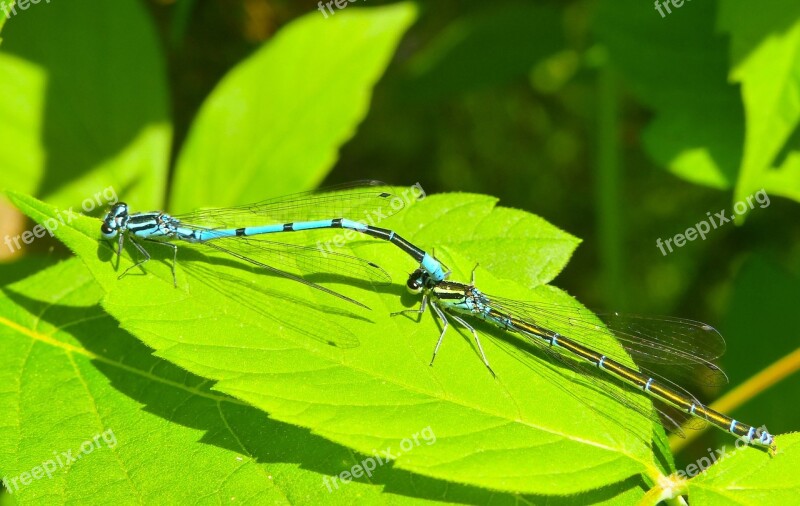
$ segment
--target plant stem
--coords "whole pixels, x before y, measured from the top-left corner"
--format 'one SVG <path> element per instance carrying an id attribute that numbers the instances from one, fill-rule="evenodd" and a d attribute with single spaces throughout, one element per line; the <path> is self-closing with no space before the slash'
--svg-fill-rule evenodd
<path id="1" fill-rule="evenodd" d="M 598 69 L 598 98 L 596 146 L 597 152 L 596 200 L 598 237 L 600 246 L 601 282 L 607 297 L 605 301 L 607 307 L 619 308 L 624 306 L 625 302 L 622 279 L 623 266 L 621 212 L 620 207 L 621 166 L 619 160 L 619 142 L 618 99 L 616 79 L 613 68 L 606 60 Z"/>

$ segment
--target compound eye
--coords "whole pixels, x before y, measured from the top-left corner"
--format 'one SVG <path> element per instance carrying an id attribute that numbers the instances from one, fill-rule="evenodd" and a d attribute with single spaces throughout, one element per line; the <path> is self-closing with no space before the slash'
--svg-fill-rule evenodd
<path id="1" fill-rule="evenodd" d="M 109 238 L 113 237 L 116 233 L 115 229 L 112 229 L 107 223 L 103 223 L 101 226 L 101 232 L 104 237 Z"/>
<path id="2" fill-rule="evenodd" d="M 422 290 L 422 285 L 420 281 L 414 278 L 411 278 L 407 281 L 406 286 L 408 291 L 413 294 L 419 294 Z"/>

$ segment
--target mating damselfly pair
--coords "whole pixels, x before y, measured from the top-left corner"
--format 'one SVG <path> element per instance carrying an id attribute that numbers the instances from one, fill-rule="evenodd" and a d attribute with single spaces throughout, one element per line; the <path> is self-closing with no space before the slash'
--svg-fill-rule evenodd
<path id="1" fill-rule="evenodd" d="M 175 271 L 179 242 L 203 245 L 265 270 L 300 282 L 363 307 L 362 303 L 274 266 L 279 259 L 291 256 L 310 271 L 336 272 L 359 278 L 385 280 L 390 278 L 377 264 L 358 258 L 307 245 L 270 240 L 283 234 L 329 229 L 345 229 L 390 242 L 412 257 L 419 266 L 408 278 L 406 285 L 411 292 L 422 296 L 419 309 L 394 313 L 423 313 L 429 305 L 443 325 L 431 359 L 432 365 L 451 320 L 472 333 L 481 358 L 490 372 L 494 375 L 476 330 L 464 317 L 472 317 L 519 336 L 540 349 L 552 360 L 587 377 L 591 377 L 587 368 L 595 368 L 651 397 L 665 428 L 679 433 L 686 418 L 710 423 L 748 442 L 774 449 L 774 437 L 765 429 L 745 424 L 715 411 L 702 403 L 679 383 L 718 385 L 727 381 L 724 373 L 712 363 L 725 351 L 725 341 L 711 326 L 685 319 L 630 316 L 617 314 L 601 315 L 602 325 L 589 311 L 551 304 L 521 302 L 487 295 L 475 287 L 474 276 L 469 284 L 449 280 L 449 271 L 432 255 L 392 231 L 357 220 L 375 209 L 387 208 L 394 197 L 391 189 L 381 183 L 368 181 L 267 200 L 247 206 L 204 210 L 174 216 L 163 212 L 131 213 L 125 203 L 117 203 L 105 217 L 100 231 L 105 238 L 117 240 L 117 254 L 121 254 L 126 239 L 133 244 L 142 258 L 125 270 L 120 277 L 150 260 L 151 256 L 141 243 L 158 243 L 172 248 L 172 282 L 177 286 Z M 597 333 L 612 334 L 621 345 L 620 351 L 605 350 L 596 337 Z M 639 369 L 624 365 L 629 356 Z M 404 206 L 390 206 L 396 212 Z"/>

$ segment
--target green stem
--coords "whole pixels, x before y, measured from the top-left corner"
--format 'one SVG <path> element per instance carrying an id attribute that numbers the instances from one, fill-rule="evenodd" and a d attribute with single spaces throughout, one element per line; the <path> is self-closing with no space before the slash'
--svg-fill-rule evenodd
<path id="1" fill-rule="evenodd" d="M 175 50 L 181 50 L 183 42 L 188 25 L 190 16 L 196 0 L 179 0 L 175 5 L 169 34 L 170 46 Z"/>
<path id="2" fill-rule="evenodd" d="M 683 497 L 688 491 L 686 487 L 686 479 L 676 478 L 674 476 L 664 477 L 653 487 L 647 492 L 637 504 L 640 506 L 655 506 L 659 504 L 666 504 L 672 506 L 685 506 L 688 504 Z"/>
<path id="3" fill-rule="evenodd" d="M 609 63 L 605 62 L 599 67 L 598 80 L 598 111 L 596 147 L 597 151 L 596 205 L 597 215 L 598 239 L 600 245 L 601 281 L 607 295 L 606 303 L 609 307 L 618 308 L 623 307 L 626 302 L 622 280 L 623 262 L 621 214 L 620 204 L 621 168 L 619 157 L 619 118 L 617 87 L 615 74 Z"/>

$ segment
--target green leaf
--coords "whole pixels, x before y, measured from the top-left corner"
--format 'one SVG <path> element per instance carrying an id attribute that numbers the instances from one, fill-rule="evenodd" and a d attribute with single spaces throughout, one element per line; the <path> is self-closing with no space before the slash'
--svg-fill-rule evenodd
<path id="1" fill-rule="evenodd" d="M 0 63 L 0 135 L 14 149 L 0 152 L 0 186 L 47 196 L 48 201 L 63 206 L 79 204 L 115 180 L 117 193 L 136 205 L 149 208 L 163 205 L 164 192 L 171 140 L 163 59 L 154 28 L 141 2 L 130 0 L 108 2 L 78 1 L 29 4 L 26 11 L 17 6 L 17 13 L 5 31 Z M 95 29 L 86 29 L 86 19 L 92 19 Z"/>
<path id="2" fill-rule="evenodd" d="M 0 150 L 0 165 L 4 168 L 0 173 L 0 187 L 31 193 L 36 191 L 44 177 L 46 153 L 40 138 L 44 113 L 47 76 L 44 69 L 27 61 L 0 52 L 0 94 L 3 98 L 0 102 L 0 138 L 4 139 L 4 144 L 16 148 Z"/>
<path id="3" fill-rule="evenodd" d="M 744 140 L 744 155 L 734 198 L 740 201 L 764 186 L 765 178 L 776 178 L 780 175 L 770 175 L 775 165 L 782 163 L 777 158 L 800 123 L 800 4 L 790 0 L 771 2 L 758 12 L 758 16 L 751 16 L 752 3 L 741 0 L 732 0 L 720 4 L 720 28 L 731 35 L 731 79 L 741 85 L 747 121 L 746 136 Z M 796 198 L 800 190 L 800 181 L 796 169 L 784 168 L 776 172 L 791 171 L 792 178 L 769 186 L 784 195 Z"/>
<path id="4" fill-rule="evenodd" d="M 118 328 L 117 323 L 98 306 L 103 293 L 80 260 L 71 259 L 5 289 L 0 296 L 0 337 L 4 351 L 0 356 L 0 409 L 4 415 L 0 431 L 0 476 L 17 504 L 114 503 L 118 504 L 164 502 L 183 504 L 201 499 L 222 503 L 252 500 L 274 503 L 376 503 L 392 492 L 394 504 L 415 504 L 426 497 L 455 502 L 514 504 L 519 498 L 412 475 L 388 465 L 377 467 L 371 476 L 353 483 L 332 485 L 330 478 L 367 458 L 298 428 L 269 419 L 263 412 L 212 390 L 209 382 L 156 357 L 131 335 Z M 68 451 L 81 459 L 63 468 L 55 458 Z M 44 464 L 51 473 L 35 480 L 26 474 Z M 100 434 L 96 448 L 80 446 Z"/>
<path id="5" fill-rule="evenodd" d="M 692 504 L 735 504 L 739 505 L 794 504 L 800 492 L 800 433 L 791 433 L 779 437 L 776 441 L 779 451 L 775 457 L 770 458 L 762 453 L 731 447 L 726 450 L 723 458 L 714 453 L 720 460 L 688 482 L 689 497 Z"/>
<path id="6" fill-rule="evenodd" d="M 728 83 L 727 52 L 726 39 L 716 34 L 714 29 L 716 5 L 712 2 L 686 2 L 662 18 L 655 9 L 653 3 L 634 0 L 601 0 L 595 25 L 599 38 L 607 48 L 612 66 L 622 73 L 638 98 L 655 111 L 655 117 L 644 134 L 643 143 L 652 157 L 676 175 L 692 182 L 716 188 L 730 188 L 734 186 L 742 153 L 741 147 L 744 137 L 744 118 L 738 88 Z"/>
<path id="7" fill-rule="evenodd" d="M 434 248 L 444 243 L 473 262 L 490 271 L 496 276 L 514 280 L 531 288 L 550 282 L 565 267 L 574 251 L 580 243 L 579 239 L 559 229 L 538 216 L 519 210 L 496 206 L 498 199 L 482 195 L 460 194 L 456 202 L 443 201 L 437 196 L 432 196 L 433 203 L 428 206 L 415 206 L 398 216 L 404 228 L 413 232 L 416 241 Z M 459 223 L 455 230 L 452 223 Z"/>
<path id="8" fill-rule="evenodd" d="M 169 265 L 158 261 L 172 258 L 168 248 L 150 248 L 155 258 L 146 265 L 147 275 L 135 272 L 119 280 L 111 262 L 111 246 L 98 241 L 99 221 L 79 216 L 69 224 L 57 228 L 56 235 L 82 258 L 106 293 L 102 306 L 127 330 L 156 350 L 156 355 L 217 383 L 214 388 L 268 412 L 272 418 L 309 428 L 315 433 L 366 454 L 387 447 L 397 450 L 395 467 L 436 478 L 509 492 L 566 495 L 607 487 L 618 487 L 641 474 L 654 481 L 669 470 L 661 469 L 649 447 L 653 422 L 605 394 L 624 395 L 621 389 L 604 382 L 601 388 L 560 367 L 519 351 L 515 339 L 494 328 L 480 326 L 484 348 L 499 376 L 494 380 L 476 356 L 471 340 L 451 328 L 433 368 L 427 365 L 439 328 L 430 314 L 423 315 L 419 322 L 387 314 L 419 301 L 399 297 L 400 288 L 375 292 L 354 282 L 336 288 L 374 308 L 371 312 L 345 307 L 339 301 L 287 280 L 248 271 L 223 258 L 205 257 L 188 246 L 180 248 L 177 289 L 173 288 Z M 509 281 L 500 281 L 481 268 L 478 272 L 479 285 L 508 297 L 576 305 L 575 301 L 555 287 L 540 286 L 533 290 Z M 458 214 L 452 221 L 444 209 L 457 209 L 476 197 L 451 195 L 418 203 L 419 211 L 451 227 L 441 243 L 471 231 Z M 391 272 L 406 272 L 413 266 L 401 252 L 375 241 L 356 241 L 354 247 L 363 258 L 378 258 Z M 12 200 L 37 222 L 52 216 L 53 209 L 28 197 L 11 194 Z M 345 330 L 359 337 L 360 346 L 348 350 L 331 346 L 310 337 L 322 330 L 334 340 Z M 446 250 L 436 251 L 454 271 L 454 279 L 466 279 L 473 263 Z M 436 444 L 422 444 L 405 453 L 397 451 L 402 441 L 429 427 L 436 436 Z M 643 411 L 651 406 L 646 398 L 633 394 L 632 401 Z M 599 336 L 609 347 L 618 346 L 609 336 Z M 125 256 L 120 270 L 132 264 Z M 504 244 L 513 252 L 514 242 Z"/>
<path id="9" fill-rule="evenodd" d="M 371 89 L 386 67 L 400 38 L 415 16 L 415 8 L 408 2 L 384 7 L 363 9 L 352 7 L 326 18 L 319 12 L 313 12 L 288 25 L 251 57 L 232 70 L 206 100 L 179 156 L 171 209 L 177 212 L 190 210 L 199 206 L 224 206 L 259 201 L 269 197 L 315 187 L 335 164 L 339 147 L 352 136 L 367 111 Z"/>
<path id="10" fill-rule="evenodd" d="M 5 7 L 6 11 L 4 11 L 2 15 L 0 15 L 0 33 L 8 18 L 8 14 L 5 12 L 14 6 L 16 0 L 3 0 L 0 6 Z M 0 38 L 0 43 L 2 42 L 2 38 Z"/>
<path id="11" fill-rule="evenodd" d="M 781 165 L 777 169 L 768 171 L 764 174 L 761 183 L 767 193 L 771 195 L 779 195 L 800 202 L 800 175 L 800 152 L 795 150 L 788 154 Z"/>

